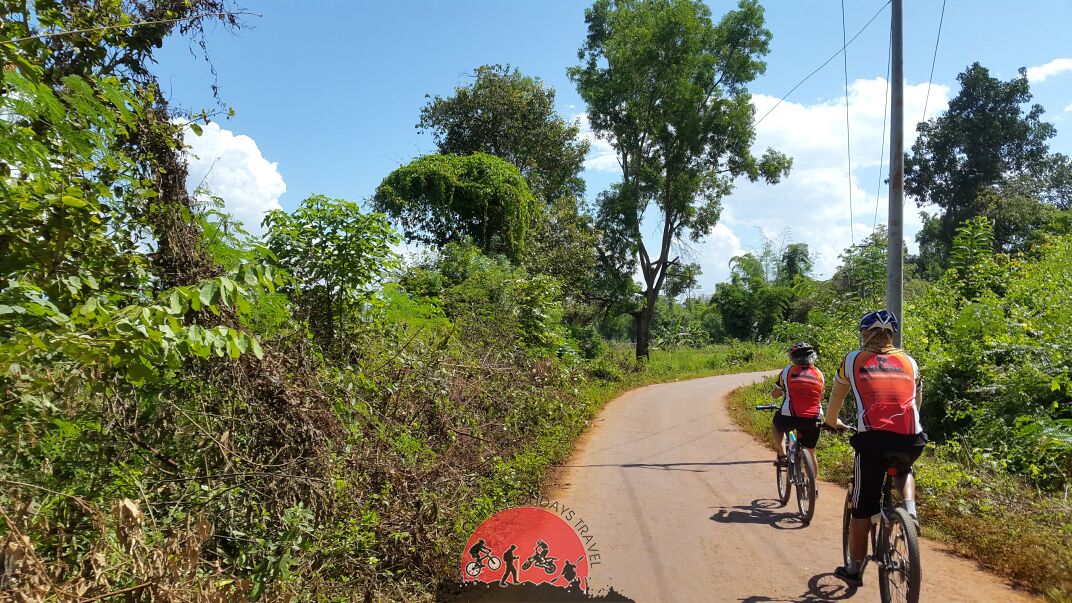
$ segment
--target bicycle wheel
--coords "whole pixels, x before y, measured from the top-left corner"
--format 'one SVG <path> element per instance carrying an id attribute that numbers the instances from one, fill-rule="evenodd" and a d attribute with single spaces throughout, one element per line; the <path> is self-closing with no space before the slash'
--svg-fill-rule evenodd
<path id="1" fill-rule="evenodd" d="M 908 513 L 902 508 L 896 508 L 889 518 L 889 526 L 881 540 L 880 552 L 882 561 L 879 566 L 879 582 L 881 598 L 884 603 L 918 603 L 920 597 L 921 581 L 921 567 L 918 538 L 914 524 Z"/>
<path id="2" fill-rule="evenodd" d="M 470 577 L 474 577 L 478 576 L 481 572 L 482 566 L 475 561 L 470 561 L 465 567 L 465 571 Z"/>
<path id="3" fill-rule="evenodd" d="M 797 484 L 797 500 L 798 508 L 803 522 L 806 526 L 813 519 L 815 511 L 816 485 L 816 472 L 814 463 L 810 455 L 802 449 L 798 451 L 798 464 L 799 480 Z"/>
<path id="4" fill-rule="evenodd" d="M 850 553 L 850 529 L 852 517 L 851 511 L 852 511 L 853 482 L 850 480 L 843 510 L 843 531 L 842 535 L 843 555 L 843 561 L 845 566 L 849 566 L 852 561 Z"/>
<path id="5" fill-rule="evenodd" d="M 852 519 L 852 505 L 854 482 L 850 480 L 843 509 L 843 530 L 842 534 L 843 556 L 843 562 L 845 566 L 850 566 L 852 559 L 850 552 L 850 530 Z M 876 549 L 875 529 L 873 525 L 869 537 L 869 541 L 872 552 Z M 862 575 L 865 571 L 870 557 L 865 555 L 861 563 L 859 570 Z"/>
<path id="6" fill-rule="evenodd" d="M 501 565 L 501 560 L 497 557 L 491 555 L 488 559 L 487 566 L 492 572 L 499 569 Z"/>
<path id="7" fill-rule="evenodd" d="M 786 505 L 789 499 L 791 491 L 790 468 L 788 465 L 784 466 L 776 466 L 776 481 L 777 485 L 778 499 L 782 506 Z M 787 453 L 789 451 L 787 446 Z"/>

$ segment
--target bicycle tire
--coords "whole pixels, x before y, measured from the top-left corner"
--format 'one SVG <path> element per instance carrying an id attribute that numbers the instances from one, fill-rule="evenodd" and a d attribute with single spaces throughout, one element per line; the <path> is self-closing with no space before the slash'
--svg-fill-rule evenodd
<path id="1" fill-rule="evenodd" d="M 775 465 L 776 475 L 776 482 L 778 497 L 781 507 L 787 504 L 791 494 L 790 466 L 788 464 L 784 466 Z M 787 452 L 789 451 L 787 445 Z M 788 460 L 788 456 L 785 458 Z"/>
<path id="2" fill-rule="evenodd" d="M 471 577 L 477 577 L 481 572 L 482 566 L 476 562 L 474 561 L 468 563 L 465 567 L 466 574 Z"/>
<path id="3" fill-rule="evenodd" d="M 801 481 L 797 486 L 797 503 L 803 524 L 808 525 L 814 517 L 816 498 L 816 471 L 814 463 L 810 455 L 803 450 L 798 450 L 798 470 Z"/>
<path id="4" fill-rule="evenodd" d="M 881 555 L 882 561 L 879 566 L 879 581 L 881 600 L 885 603 L 919 603 L 921 587 L 921 567 L 918 537 L 914 523 L 907 511 L 902 508 L 897 508 L 889 515 L 889 527 L 883 531 L 881 542 Z M 904 588 L 898 588 L 894 583 L 894 578 L 903 577 Z M 897 545 L 903 541 L 904 546 L 903 552 L 897 552 Z M 900 559 L 893 559 L 895 552 Z"/>
<path id="5" fill-rule="evenodd" d="M 854 484 L 850 480 L 843 510 L 843 531 L 842 535 L 843 555 L 843 562 L 846 567 L 850 565 L 852 561 L 850 553 L 850 529 L 852 518 L 852 504 L 853 488 Z"/>
<path id="6" fill-rule="evenodd" d="M 498 570 L 501 566 L 501 561 L 498 557 L 492 556 L 488 559 L 487 565 L 488 569 L 492 571 Z"/>

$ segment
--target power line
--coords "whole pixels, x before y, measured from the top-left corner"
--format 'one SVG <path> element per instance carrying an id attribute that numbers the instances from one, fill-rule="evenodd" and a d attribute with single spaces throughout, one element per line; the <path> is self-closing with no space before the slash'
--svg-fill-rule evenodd
<path id="1" fill-rule="evenodd" d="M 780 98 L 780 100 L 755 123 L 756 127 L 760 123 L 795 91 L 809 79 L 820 71 L 840 54 L 846 50 L 847 46 L 853 42 L 873 23 L 892 0 L 887 0 L 864 26 L 838 50 L 819 66 L 805 77 Z"/>
<path id="2" fill-rule="evenodd" d="M 929 101 L 929 96 L 935 68 L 937 54 L 939 46 L 944 19 L 944 15 L 946 6 L 946 0 L 943 0 L 938 29 L 934 50 L 928 83 L 923 112 L 922 121 L 926 120 L 926 114 Z"/>
<path id="3" fill-rule="evenodd" d="M 892 31 L 888 49 L 888 55 L 886 85 L 886 90 L 884 98 L 883 128 L 880 146 L 880 162 L 878 174 L 879 174 L 877 187 L 873 227 L 873 231 L 877 229 L 877 225 L 880 202 L 881 190 L 883 182 L 883 163 L 886 152 L 885 140 L 889 103 L 890 81 L 890 73 L 892 61 Z"/>
<path id="4" fill-rule="evenodd" d="M 845 104 L 846 138 L 847 157 L 848 161 L 849 219 L 850 243 L 854 246 L 854 237 L 853 228 L 854 220 L 853 211 L 851 143 L 848 70 L 847 61 L 847 52 L 842 52 L 843 57 Z M 847 33 L 846 29 L 845 8 L 844 0 L 841 0 L 841 9 L 843 36 L 843 49 L 847 48 L 847 43 L 846 39 Z"/>

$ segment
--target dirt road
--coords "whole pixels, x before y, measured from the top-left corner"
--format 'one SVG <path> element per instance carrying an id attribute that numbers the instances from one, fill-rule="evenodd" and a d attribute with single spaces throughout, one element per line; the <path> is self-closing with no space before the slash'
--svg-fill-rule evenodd
<path id="1" fill-rule="evenodd" d="M 806 528 L 794 519 L 795 499 L 785 508 L 776 506 L 771 453 L 735 426 L 725 409 L 724 396 L 732 390 L 774 373 L 749 373 L 658 385 L 635 390 L 608 404 L 558 478 L 551 496 L 584 516 L 601 556 L 592 568 L 592 587 L 610 587 L 639 602 L 778 601 L 878 600 L 877 571 L 869 566 L 864 587 L 853 593 L 831 573 L 840 562 L 841 508 L 845 490 L 830 483 L 821 483 L 815 519 Z M 943 553 L 936 544 L 923 543 L 923 601 L 1032 601 L 968 561 Z"/>

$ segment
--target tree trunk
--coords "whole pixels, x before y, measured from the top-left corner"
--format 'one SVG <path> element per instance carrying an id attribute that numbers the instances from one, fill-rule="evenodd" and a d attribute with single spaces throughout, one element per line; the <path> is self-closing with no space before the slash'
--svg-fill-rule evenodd
<path id="1" fill-rule="evenodd" d="M 654 310 L 654 295 L 645 295 L 645 303 L 643 308 L 636 313 L 636 325 L 637 329 L 636 350 L 636 356 L 637 360 L 650 358 L 650 331 Z"/>

